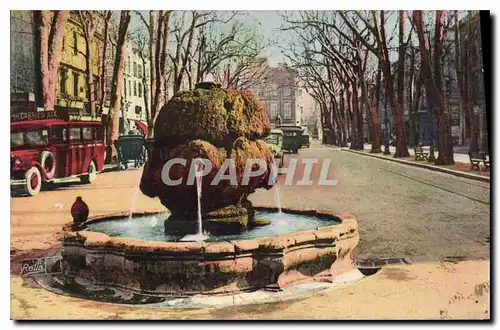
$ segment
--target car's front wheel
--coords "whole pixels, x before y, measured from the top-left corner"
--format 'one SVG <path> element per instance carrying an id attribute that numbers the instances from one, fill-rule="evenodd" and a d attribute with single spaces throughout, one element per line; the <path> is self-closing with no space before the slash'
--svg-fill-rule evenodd
<path id="1" fill-rule="evenodd" d="M 25 184 L 25 189 L 26 193 L 30 196 L 34 196 L 40 192 L 42 184 L 42 178 L 39 169 L 36 167 L 31 167 L 25 174 L 26 183 Z"/>
<path id="2" fill-rule="evenodd" d="M 88 172 L 87 174 L 80 177 L 82 182 L 83 183 L 87 184 L 92 183 L 95 179 L 97 175 L 97 169 L 96 165 L 94 161 L 90 161 L 92 162 L 89 164 Z"/>

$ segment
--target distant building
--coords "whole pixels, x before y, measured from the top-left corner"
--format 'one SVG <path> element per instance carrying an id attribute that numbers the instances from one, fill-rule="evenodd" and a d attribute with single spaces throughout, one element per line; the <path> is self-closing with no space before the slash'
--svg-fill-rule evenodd
<path id="1" fill-rule="evenodd" d="M 134 48 L 134 45 L 130 40 L 127 44 L 127 54 L 123 79 L 124 87 L 122 94 L 122 114 L 125 117 L 121 117 L 120 124 L 124 133 L 140 130 L 144 132 L 146 126 L 147 128 L 146 106 L 144 96 L 144 83 L 149 80 L 149 59 L 143 62 L 139 54 Z M 148 108 L 150 111 L 151 103 L 148 97 L 147 110 Z M 149 87 L 148 85 L 146 93 L 149 93 Z M 144 68 L 144 63 L 146 67 Z"/>
<path id="2" fill-rule="evenodd" d="M 35 70 L 34 47 L 34 37 L 33 33 L 31 12 L 26 10 L 22 11 L 11 10 L 10 15 L 10 70 L 11 114 L 19 112 L 36 111 L 37 107 L 35 100 Z"/>
<path id="3" fill-rule="evenodd" d="M 34 39 L 32 24 L 32 20 L 30 11 L 10 11 L 10 89 L 11 93 L 35 93 L 35 76 Z"/>
<path id="4" fill-rule="evenodd" d="M 126 134 L 130 132 L 143 134 L 147 133 L 147 115 L 146 111 L 151 109 L 151 101 L 148 94 L 146 94 L 147 100 L 147 104 L 145 103 L 144 92 L 144 85 L 146 82 L 146 93 L 151 93 L 148 85 L 150 68 L 149 59 L 145 59 L 145 68 L 141 57 L 134 44 L 130 39 L 127 39 L 126 52 L 124 66 L 122 96 L 120 102 L 119 123 L 119 134 Z M 108 115 L 111 99 L 111 91 L 113 80 L 114 63 L 116 54 L 116 48 L 112 43 L 107 51 L 106 72 L 106 86 L 107 88 L 105 105 L 103 110 L 103 114 Z"/>
<path id="5" fill-rule="evenodd" d="M 267 109 L 269 118 L 274 127 L 277 117 L 280 116 L 283 125 L 293 125 L 300 124 L 300 119 L 297 115 L 297 103 L 296 99 L 299 92 L 297 88 L 298 78 L 298 72 L 290 68 L 284 64 L 279 64 L 277 68 L 268 66 L 263 77 L 263 83 L 251 89 L 265 105 Z"/>
<path id="6" fill-rule="evenodd" d="M 86 69 L 86 43 L 78 15 L 77 11 L 71 11 L 70 16 L 66 24 L 63 41 L 61 61 L 58 76 L 58 84 L 56 90 L 56 110 L 63 108 L 72 111 L 90 114 L 90 97 Z M 100 36 L 96 36 L 91 42 L 92 66 L 91 71 L 94 77 L 94 99 L 97 99 L 98 91 L 99 57 Z"/>
<path id="7" fill-rule="evenodd" d="M 87 79 L 85 58 L 86 54 L 85 40 L 83 36 L 82 27 L 79 21 L 78 12 L 71 11 L 65 27 L 61 53 L 61 57 L 56 94 L 55 110 L 83 115 L 90 113 L 89 94 Z M 11 11 L 11 25 L 10 29 L 11 39 L 11 110 L 18 111 L 23 111 L 27 110 L 36 111 L 35 94 L 36 75 L 35 62 L 35 39 L 31 11 Z M 98 35 L 92 41 L 92 73 L 94 77 L 94 91 L 97 96 L 98 88 L 99 47 L 100 40 Z"/>
<path id="8" fill-rule="evenodd" d="M 459 84 L 466 85 L 466 78 L 465 73 L 458 77 L 456 71 L 456 57 L 454 43 L 454 32 L 455 26 L 453 25 L 444 33 L 444 46 L 447 50 L 443 63 L 444 96 L 448 109 L 451 113 L 452 129 L 452 134 L 457 144 L 469 146 L 470 140 L 470 133 L 468 129 L 468 119 L 461 104 Z M 479 15 L 475 10 L 470 23 L 472 32 L 472 41 L 470 58 L 471 68 L 471 73 L 472 105 L 475 116 L 476 126 L 478 129 L 478 141 L 481 149 L 488 150 L 488 137 L 485 93 L 483 69 L 482 48 L 481 29 Z M 465 51 L 466 41 L 469 25 L 468 18 L 467 16 L 459 21 L 459 33 L 460 43 L 459 50 L 461 54 L 460 61 L 461 66 L 465 68 Z"/>

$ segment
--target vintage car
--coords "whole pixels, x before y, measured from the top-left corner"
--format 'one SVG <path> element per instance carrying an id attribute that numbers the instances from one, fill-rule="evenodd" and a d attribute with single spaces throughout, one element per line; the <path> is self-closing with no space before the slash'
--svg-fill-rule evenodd
<path id="1" fill-rule="evenodd" d="M 122 166 L 126 169 L 128 168 L 128 163 L 132 161 L 135 168 L 142 166 L 146 161 L 147 156 L 146 139 L 141 135 L 137 135 L 121 135 L 118 139 L 114 141 L 115 146 L 117 150 L 117 156 L 118 170 L 121 170 Z"/>
<path id="2" fill-rule="evenodd" d="M 311 136 L 306 128 L 304 128 L 302 132 L 301 139 L 301 146 L 302 148 L 306 147 L 309 148 L 310 146 Z"/>
<path id="3" fill-rule="evenodd" d="M 269 134 L 264 140 L 268 145 L 272 152 L 276 162 L 277 166 L 280 167 L 283 165 L 284 157 L 284 153 L 282 148 L 283 146 L 283 131 L 279 129 L 272 129 Z"/>
<path id="4" fill-rule="evenodd" d="M 11 123 L 11 186 L 14 190 L 19 189 L 30 196 L 36 195 L 41 189 L 43 183 L 55 183 L 73 180 L 78 178 L 84 183 L 91 183 L 96 178 L 96 174 L 103 169 L 104 163 L 105 147 L 104 143 L 105 129 L 104 125 L 99 122 L 70 122 L 57 119 L 42 119 L 44 120 L 23 121 Z"/>
<path id="5" fill-rule="evenodd" d="M 298 126 L 279 126 L 278 129 L 282 130 L 284 135 L 283 142 L 283 149 L 292 152 L 296 154 L 301 147 L 302 143 L 301 137 L 302 133 L 302 127 Z"/>

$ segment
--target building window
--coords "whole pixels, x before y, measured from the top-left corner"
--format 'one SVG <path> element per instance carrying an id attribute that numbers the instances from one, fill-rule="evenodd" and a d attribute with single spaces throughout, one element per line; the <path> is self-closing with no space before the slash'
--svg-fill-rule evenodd
<path id="1" fill-rule="evenodd" d="M 137 96 L 137 82 L 134 81 L 134 94 L 133 92 L 134 96 Z"/>
<path id="2" fill-rule="evenodd" d="M 78 35 L 76 31 L 74 31 L 73 34 L 73 43 L 74 55 L 77 55 L 78 53 Z"/>
<path id="3" fill-rule="evenodd" d="M 60 86 L 59 85 L 60 92 L 61 94 L 65 94 L 67 93 L 66 86 L 67 74 L 67 70 L 63 69 L 62 69 L 60 71 L 60 82 L 59 80 Z"/>
<path id="4" fill-rule="evenodd" d="M 142 77 L 142 66 L 140 65 L 138 65 L 138 78 L 142 79 L 143 75 Z"/>
<path id="5" fill-rule="evenodd" d="M 127 95 L 127 83 L 125 77 L 124 79 L 124 92 L 125 98 Z"/>
<path id="6" fill-rule="evenodd" d="M 287 102 L 285 103 L 284 104 L 284 118 L 287 119 L 291 119 L 291 104 Z"/>
<path id="7" fill-rule="evenodd" d="M 73 95 L 76 97 L 80 96 L 79 95 L 79 74 L 77 73 L 73 73 Z"/>
<path id="8" fill-rule="evenodd" d="M 290 87 L 287 83 L 285 86 L 284 84 L 284 96 L 290 96 Z"/>
<path id="9" fill-rule="evenodd" d="M 277 85 L 275 84 L 271 84 L 270 87 L 271 90 L 270 91 L 272 97 L 274 97 L 278 96 Z"/>
<path id="10" fill-rule="evenodd" d="M 128 84 L 129 94 L 127 95 L 131 96 L 131 82 L 129 79 Z"/>
<path id="11" fill-rule="evenodd" d="M 278 114 L 278 104 L 275 102 L 273 102 L 270 104 L 271 120 L 274 120 Z"/>
<path id="12" fill-rule="evenodd" d="M 135 62 L 133 62 L 133 76 L 136 77 L 137 77 L 137 63 Z"/>
<path id="13" fill-rule="evenodd" d="M 138 86 L 138 96 L 141 97 L 142 97 L 142 85 L 139 81 Z"/>

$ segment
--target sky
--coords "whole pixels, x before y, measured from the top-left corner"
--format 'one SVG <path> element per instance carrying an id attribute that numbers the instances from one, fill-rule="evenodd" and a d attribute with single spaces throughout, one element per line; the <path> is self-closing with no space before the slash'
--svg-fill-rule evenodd
<path id="1" fill-rule="evenodd" d="M 279 40 L 279 30 L 281 23 L 281 18 L 278 11 L 246 11 L 244 16 L 239 18 L 243 23 L 249 27 L 255 27 L 265 43 L 269 42 L 270 46 L 266 47 L 264 55 L 268 58 L 271 65 L 275 65 L 283 61 L 283 57 L 280 48 L 275 44 L 276 40 Z M 140 27 L 142 23 L 139 17 L 134 13 L 131 18 L 130 29 L 132 31 Z M 147 20 L 148 18 L 148 11 L 140 11 Z"/>
<path id="2" fill-rule="evenodd" d="M 285 34 L 286 32 L 280 31 L 280 27 L 282 24 L 282 19 L 280 15 L 284 13 L 283 11 L 263 11 L 246 11 L 243 16 L 238 18 L 249 27 L 255 27 L 262 38 L 264 43 L 268 44 L 263 55 L 268 58 L 269 62 L 272 66 L 276 66 L 279 62 L 284 62 L 284 57 L 281 52 L 281 48 L 286 47 L 289 39 Z M 390 35 L 397 23 L 398 16 L 396 11 L 386 13 L 386 30 L 388 35 Z M 140 19 L 134 14 L 132 17 L 131 26 L 132 30 L 141 25 Z M 392 61 L 397 60 L 398 56 L 397 51 L 392 51 L 390 55 Z M 407 32 L 410 27 L 410 23 L 406 21 L 405 31 Z M 460 10 L 459 15 L 460 19 L 465 16 L 465 12 Z M 148 11 L 141 11 L 146 19 L 148 16 Z M 397 42 L 397 38 L 394 38 L 393 45 L 395 46 Z M 229 24 L 225 25 L 229 28 Z"/>

